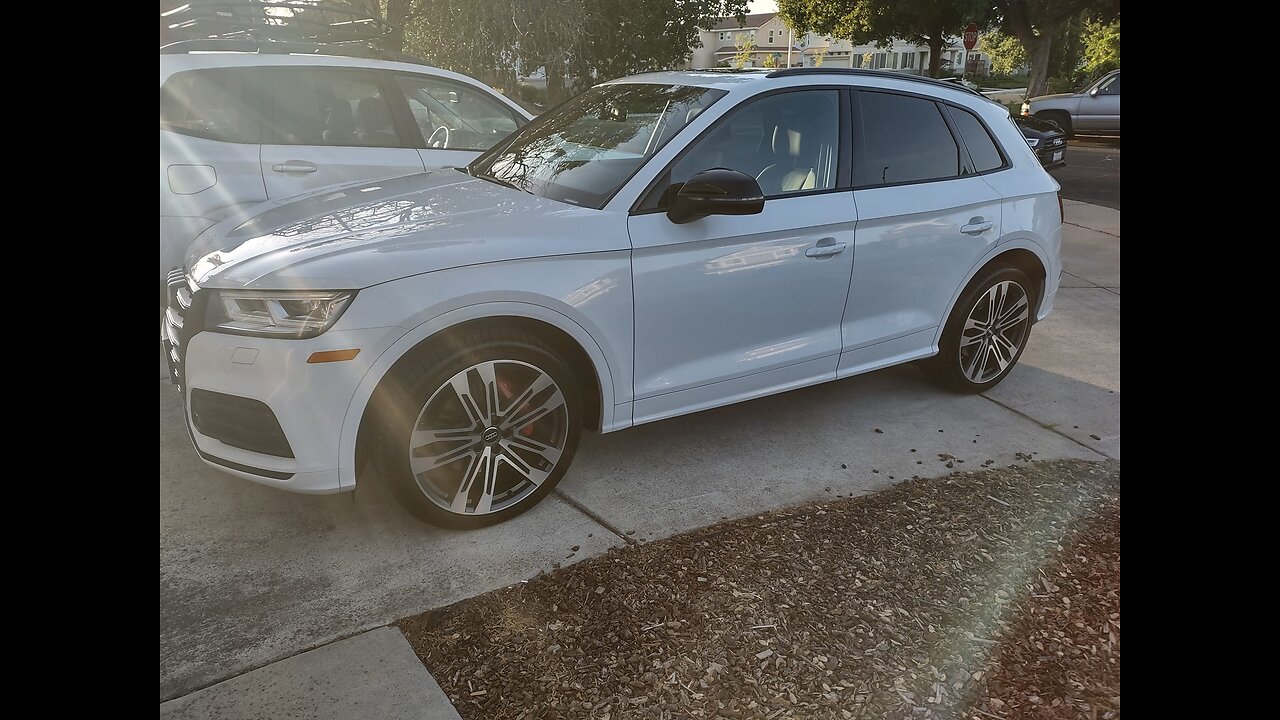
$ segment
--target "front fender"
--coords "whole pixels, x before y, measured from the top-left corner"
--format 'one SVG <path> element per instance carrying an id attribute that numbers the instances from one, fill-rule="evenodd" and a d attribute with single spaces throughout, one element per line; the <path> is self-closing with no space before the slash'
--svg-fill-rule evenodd
<path id="1" fill-rule="evenodd" d="M 602 431 L 606 432 L 630 426 L 630 412 L 619 412 L 615 406 L 614 371 L 599 343 L 582 325 L 561 312 L 534 303 L 513 301 L 497 301 L 472 304 L 450 310 L 419 323 L 388 347 L 370 367 L 353 396 L 343 419 L 339 447 L 339 484 L 345 490 L 356 485 L 355 452 L 361 420 L 369 401 L 380 382 L 400 358 L 423 341 L 449 328 L 471 320 L 505 316 L 521 317 L 545 322 L 565 332 L 586 351 L 600 380 Z"/>

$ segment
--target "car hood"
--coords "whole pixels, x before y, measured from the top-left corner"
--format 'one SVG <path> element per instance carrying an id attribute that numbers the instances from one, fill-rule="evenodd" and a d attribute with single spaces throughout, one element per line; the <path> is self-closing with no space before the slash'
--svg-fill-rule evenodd
<path id="1" fill-rule="evenodd" d="M 357 289 L 416 274 L 480 263 L 628 248 L 624 216 L 557 202 L 475 178 L 455 170 L 439 170 L 405 177 L 340 186 L 253 207 L 208 229 L 187 252 L 186 268 L 196 283 L 204 287 L 263 289 Z"/>
<path id="2" fill-rule="evenodd" d="M 1051 101 L 1064 100 L 1076 97 L 1075 93 L 1059 93 L 1055 94 L 1043 95 L 1030 98 L 1029 102 L 1036 103 L 1036 102 Z"/>

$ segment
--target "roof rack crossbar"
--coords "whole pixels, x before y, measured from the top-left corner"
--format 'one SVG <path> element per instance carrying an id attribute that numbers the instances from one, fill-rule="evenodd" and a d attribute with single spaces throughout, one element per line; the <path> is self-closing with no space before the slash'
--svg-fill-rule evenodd
<path id="1" fill-rule="evenodd" d="M 166 55 L 189 54 L 193 52 L 239 52 L 265 54 L 298 54 L 323 55 L 391 61 L 430 66 L 430 61 L 408 54 L 376 48 L 360 41 L 352 41 L 348 43 L 312 43 L 308 42 L 242 39 L 208 38 L 179 41 L 160 47 L 159 54 Z"/>
<path id="2" fill-rule="evenodd" d="M 831 74 L 836 75 L 848 75 L 908 81 L 960 90 L 990 100 L 978 92 L 961 84 L 940 79 L 906 74 L 896 72 L 858 68 L 849 68 L 807 67 L 805 68 L 790 68 L 780 69 L 770 73 L 765 77 L 772 78 L 778 78 L 811 75 Z"/>

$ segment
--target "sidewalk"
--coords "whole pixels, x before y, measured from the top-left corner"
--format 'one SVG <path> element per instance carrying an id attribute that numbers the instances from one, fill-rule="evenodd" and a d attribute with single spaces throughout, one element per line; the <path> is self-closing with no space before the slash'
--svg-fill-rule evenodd
<path id="1" fill-rule="evenodd" d="M 466 534 L 423 527 L 369 487 L 352 496 L 307 497 L 287 495 L 222 476 L 200 465 L 182 434 L 178 403 L 166 379 L 161 386 L 161 700 L 161 718 L 342 717 L 457 718 L 392 621 L 518 582 L 558 565 L 601 554 L 622 543 L 662 538 L 716 522 L 825 498 L 874 492 L 916 474 L 927 477 L 951 472 L 932 458 L 945 453 L 976 467 L 988 459 L 1003 465 L 1034 455 L 1036 459 L 1120 457 L 1120 342 L 1119 211 L 1065 200 L 1064 275 L 1053 315 L 1039 326 L 1015 373 L 986 396 L 950 396 L 932 391 L 912 368 L 899 368 L 586 440 L 574 469 L 542 506 L 505 525 Z M 713 461 L 704 450 L 709 445 L 719 449 Z"/>

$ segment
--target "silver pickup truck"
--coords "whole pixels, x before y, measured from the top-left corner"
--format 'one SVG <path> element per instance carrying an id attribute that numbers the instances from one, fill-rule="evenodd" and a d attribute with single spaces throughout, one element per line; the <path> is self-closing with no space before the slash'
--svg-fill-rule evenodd
<path id="1" fill-rule="evenodd" d="M 1069 137 L 1076 133 L 1120 135 L 1120 105 L 1121 71 L 1117 69 L 1093 83 L 1080 92 L 1048 95 L 1035 97 L 1023 103 L 1022 114 L 1032 116 L 1058 124 Z"/>

